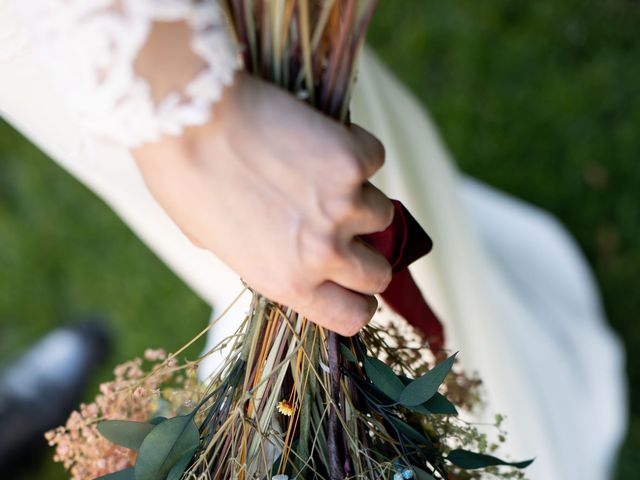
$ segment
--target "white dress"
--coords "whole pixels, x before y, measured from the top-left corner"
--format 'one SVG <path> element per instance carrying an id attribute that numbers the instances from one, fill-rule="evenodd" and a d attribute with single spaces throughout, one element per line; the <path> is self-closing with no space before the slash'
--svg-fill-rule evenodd
<path id="1" fill-rule="evenodd" d="M 401 199 L 434 239 L 435 251 L 411 267 L 416 280 L 445 324 L 449 348 L 461 351 L 462 363 L 482 376 L 491 410 L 508 414 L 509 453 L 516 458 L 537 457 L 526 475 L 535 480 L 602 480 L 610 478 L 617 449 L 627 421 L 622 348 L 607 326 L 590 271 L 572 241 L 561 226 L 547 214 L 463 176 L 455 168 L 424 109 L 368 51 L 364 54 L 353 104 L 353 119 L 380 137 L 387 148 L 388 163 L 373 181 L 392 197 Z M 238 277 L 211 254 L 192 245 L 150 196 L 127 148 L 152 140 L 160 133 L 179 134 L 182 126 L 207 121 L 205 113 L 235 69 L 234 53 L 223 32 L 216 10 L 196 11 L 214 3 L 183 0 L 0 0 L 0 114 L 77 178 L 94 190 L 186 283 L 218 310 L 229 304 L 242 288 Z M 193 48 L 204 57 L 210 68 L 191 84 L 191 88 L 160 105 L 153 105 L 143 80 L 132 75 L 132 63 L 149 30 L 150 21 L 188 19 L 195 30 Z M 211 342 L 231 331 L 243 308 L 240 304 L 212 335 Z M 114 76 L 108 84 L 94 74 L 98 60 Z M 106 50 L 105 38 L 116 42 L 119 48 Z"/>

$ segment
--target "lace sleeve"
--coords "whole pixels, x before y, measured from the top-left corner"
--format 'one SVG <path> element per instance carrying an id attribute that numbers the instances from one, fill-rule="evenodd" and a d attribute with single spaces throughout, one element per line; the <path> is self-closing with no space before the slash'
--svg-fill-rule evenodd
<path id="1" fill-rule="evenodd" d="M 73 113 L 78 115 L 80 123 L 98 135 L 105 136 L 128 147 L 135 147 L 157 139 L 164 134 L 178 135 L 185 126 L 203 124 L 209 119 L 212 104 L 218 100 L 224 87 L 230 84 L 239 63 L 235 48 L 228 33 L 224 15 L 215 0 L 14 0 L 15 7 L 26 23 L 36 50 Z M 148 79 L 136 72 L 136 61 L 155 25 L 164 22 L 183 22 L 190 30 L 190 47 L 202 61 L 203 67 L 183 85 L 160 98 L 154 98 Z"/>

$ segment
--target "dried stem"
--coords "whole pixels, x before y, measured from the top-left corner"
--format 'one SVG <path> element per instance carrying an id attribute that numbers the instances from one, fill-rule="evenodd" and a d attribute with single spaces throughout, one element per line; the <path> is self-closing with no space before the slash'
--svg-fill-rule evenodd
<path id="1" fill-rule="evenodd" d="M 331 331 L 328 334 L 328 352 L 330 383 L 331 404 L 329 408 L 328 435 L 328 452 L 330 456 L 330 476 L 331 480 L 340 480 L 344 479 L 344 472 L 342 466 L 339 444 L 338 417 L 338 412 L 340 401 L 340 360 L 338 348 L 339 342 L 338 334 Z"/>

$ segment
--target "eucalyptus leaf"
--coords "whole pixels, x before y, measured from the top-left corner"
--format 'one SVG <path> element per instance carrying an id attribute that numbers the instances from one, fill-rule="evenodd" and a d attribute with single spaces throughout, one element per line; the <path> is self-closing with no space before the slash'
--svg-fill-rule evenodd
<path id="1" fill-rule="evenodd" d="M 158 425 L 145 439 L 140 448 L 135 468 L 135 480 L 152 480 L 165 479 L 174 466 L 189 452 L 199 447 L 200 438 L 198 429 L 193 420 L 192 414 L 169 419 Z"/>
<path id="2" fill-rule="evenodd" d="M 454 404 L 449 401 L 446 397 L 436 391 L 433 397 L 421 405 L 406 407 L 413 411 L 424 415 L 433 414 L 457 415 L 458 412 Z M 404 376 L 399 376 L 405 386 L 409 384 L 413 381 L 411 378 Z"/>
<path id="3" fill-rule="evenodd" d="M 415 476 L 417 480 L 435 480 L 435 479 L 432 475 L 418 467 L 413 466 L 412 469 L 414 472 Z"/>
<path id="4" fill-rule="evenodd" d="M 430 445 L 431 443 L 423 434 L 413 427 L 404 421 L 396 417 L 390 415 L 385 418 L 397 428 L 399 432 L 412 441 L 419 445 Z"/>
<path id="5" fill-rule="evenodd" d="M 421 414 L 422 415 L 428 415 L 432 413 L 431 411 L 427 409 L 424 405 L 417 405 L 415 406 L 407 407 L 410 411 Z M 404 375 L 399 375 L 398 377 L 402 382 L 405 387 L 413 381 L 414 380 Z"/>
<path id="6" fill-rule="evenodd" d="M 424 403 L 433 397 L 451 369 L 457 354 L 455 354 L 440 363 L 420 377 L 414 380 L 403 389 L 398 399 L 399 404 L 410 407 L 419 405 Z"/>
<path id="7" fill-rule="evenodd" d="M 425 416 L 431 414 L 432 412 L 426 408 L 423 403 L 423 405 L 418 405 L 409 407 L 405 407 L 411 411 Z"/>
<path id="8" fill-rule="evenodd" d="M 405 387 L 400 379 L 391 368 L 379 359 L 372 357 L 366 357 L 364 364 L 366 374 L 376 387 L 385 395 L 394 401 L 398 401 L 399 396 Z"/>
<path id="9" fill-rule="evenodd" d="M 340 344 L 339 349 L 340 347 L 340 352 L 343 358 L 352 363 L 357 363 L 357 360 L 355 356 L 351 350 L 345 345 L 344 344 Z"/>
<path id="10" fill-rule="evenodd" d="M 477 469 L 492 466 L 511 466 L 521 469 L 525 468 L 531 464 L 534 459 L 520 462 L 507 462 L 493 456 L 485 454 L 477 453 L 461 449 L 457 449 L 450 452 L 446 458 L 452 463 L 464 469 Z"/>
<path id="11" fill-rule="evenodd" d="M 445 396 L 437 392 L 436 392 L 433 397 L 422 405 L 431 413 L 438 414 L 457 415 L 458 413 L 456 408 L 454 404 L 449 401 Z"/>
<path id="12" fill-rule="evenodd" d="M 107 420 L 98 423 L 97 428 L 101 435 L 113 443 L 137 451 L 139 449 L 144 440 L 155 427 L 155 425 L 148 423 L 117 420 Z"/>
<path id="13" fill-rule="evenodd" d="M 167 420 L 167 418 L 162 416 L 157 416 L 159 417 L 155 417 L 148 422 L 154 425 L 158 425 L 161 423 L 162 423 Z"/>
<path id="14" fill-rule="evenodd" d="M 166 480 L 181 480 L 182 476 L 186 470 L 198 449 L 198 446 L 184 454 L 172 468 L 167 476 Z"/>
<path id="15" fill-rule="evenodd" d="M 94 480 L 135 480 L 134 472 L 134 468 L 127 468 L 127 469 L 116 472 L 103 476 L 97 478 Z"/>

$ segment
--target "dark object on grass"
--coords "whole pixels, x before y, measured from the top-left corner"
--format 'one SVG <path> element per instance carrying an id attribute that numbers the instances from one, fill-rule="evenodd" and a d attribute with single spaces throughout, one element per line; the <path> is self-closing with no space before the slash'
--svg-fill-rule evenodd
<path id="1" fill-rule="evenodd" d="M 43 433 L 62 423 L 79 402 L 88 379 L 110 349 L 111 339 L 103 319 L 90 318 L 78 321 L 49 333 L 0 372 L 0 468 L 3 478 L 16 478 L 22 466 L 31 464 L 45 444 Z"/>

